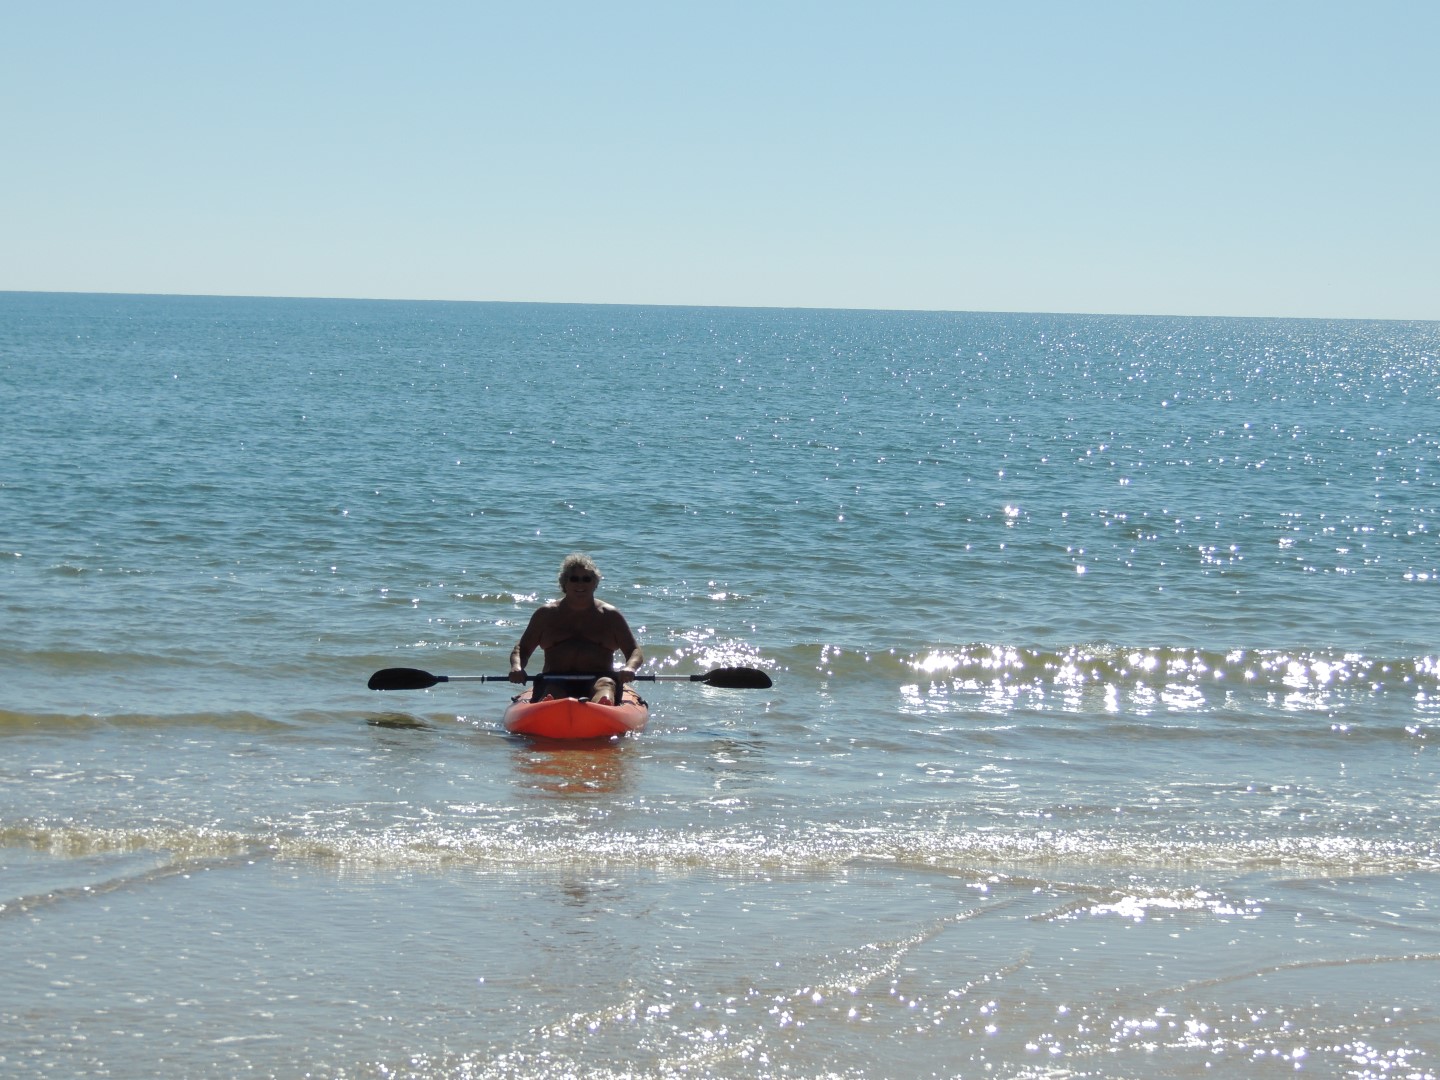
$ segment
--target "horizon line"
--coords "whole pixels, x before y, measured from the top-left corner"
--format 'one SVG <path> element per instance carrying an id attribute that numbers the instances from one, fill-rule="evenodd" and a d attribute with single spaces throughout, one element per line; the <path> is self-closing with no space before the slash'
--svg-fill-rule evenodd
<path id="1" fill-rule="evenodd" d="M 882 307 L 610 301 L 427 298 L 423 297 L 201 292 L 157 292 L 106 290 L 0 289 L 0 295 L 117 297 L 122 298 L 315 301 L 321 302 L 444 304 L 642 308 L 747 311 L 794 311 L 957 315 L 1027 315 L 1061 317 L 1264 320 L 1327 322 L 1366 322 L 1431 323 L 1440 322 L 1440 318 L 1388 316 L 1257 315 L 1106 311 L 1069 311 L 1057 310 Z"/>

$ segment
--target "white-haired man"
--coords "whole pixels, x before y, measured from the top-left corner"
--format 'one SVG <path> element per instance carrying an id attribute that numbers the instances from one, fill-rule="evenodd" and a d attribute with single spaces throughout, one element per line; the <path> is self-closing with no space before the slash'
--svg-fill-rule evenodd
<path id="1" fill-rule="evenodd" d="M 624 684 L 632 680 L 645 658 L 621 611 L 594 596 L 602 577 L 592 558 L 579 552 L 565 558 L 558 573 L 562 597 L 548 602 L 535 611 L 510 657 L 510 681 L 522 683 L 527 680 L 525 665 L 538 647 L 545 655 L 541 674 L 534 677 L 531 700 L 538 701 L 547 696 L 582 697 L 601 704 L 614 704 L 621 699 Z M 545 673 L 594 676 L 585 680 L 545 680 Z M 618 651 L 624 658 L 623 667 L 613 668 L 614 656 Z"/>

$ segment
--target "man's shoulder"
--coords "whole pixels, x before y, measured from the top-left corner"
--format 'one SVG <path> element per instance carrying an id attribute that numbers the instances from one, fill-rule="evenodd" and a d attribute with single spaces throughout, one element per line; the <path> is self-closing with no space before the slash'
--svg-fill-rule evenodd
<path id="1" fill-rule="evenodd" d="M 625 622 L 624 617 L 619 608 L 612 604 L 601 602 L 600 610 L 603 618 L 612 622 Z"/>

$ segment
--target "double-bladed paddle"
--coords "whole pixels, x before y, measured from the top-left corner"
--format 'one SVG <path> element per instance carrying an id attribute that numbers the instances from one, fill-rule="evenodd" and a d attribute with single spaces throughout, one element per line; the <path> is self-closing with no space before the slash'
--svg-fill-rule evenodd
<path id="1" fill-rule="evenodd" d="M 368 687 L 373 690 L 409 690 L 429 688 L 443 682 L 477 681 L 482 682 L 510 682 L 509 675 L 489 675 L 453 676 L 437 675 L 415 668 L 387 668 L 375 672 L 368 681 Z M 695 675 L 635 675 L 633 681 L 674 681 L 699 682 L 713 687 L 759 689 L 772 687 L 772 680 L 764 671 L 747 667 L 726 667 Z M 545 673 L 545 680 L 594 679 L 595 675 L 558 675 Z"/>

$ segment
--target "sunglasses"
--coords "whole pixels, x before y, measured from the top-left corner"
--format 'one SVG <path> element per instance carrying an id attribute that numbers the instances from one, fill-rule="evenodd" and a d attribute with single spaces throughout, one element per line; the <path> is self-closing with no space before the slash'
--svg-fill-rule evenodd
<path id="1" fill-rule="evenodd" d="M 568 579 L 570 583 L 593 583 L 596 578 L 592 575 L 577 575 L 571 574 Z"/>

